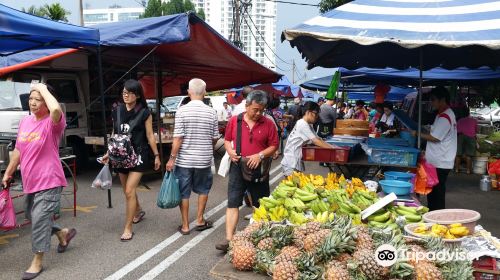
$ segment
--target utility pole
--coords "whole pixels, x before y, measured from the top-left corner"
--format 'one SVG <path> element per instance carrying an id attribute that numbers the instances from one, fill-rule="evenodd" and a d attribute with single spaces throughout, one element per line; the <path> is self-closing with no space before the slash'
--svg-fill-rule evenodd
<path id="1" fill-rule="evenodd" d="M 295 79 L 296 65 L 294 60 L 292 60 L 292 84 L 296 83 L 295 82 Z"/>
<path id="2" fill-rule="evenodd" d="M 83 26 L 84 26 L 83 10 L 83 0 L 79 0 L 79 4 L 80 20 L 80 25 Z"/>

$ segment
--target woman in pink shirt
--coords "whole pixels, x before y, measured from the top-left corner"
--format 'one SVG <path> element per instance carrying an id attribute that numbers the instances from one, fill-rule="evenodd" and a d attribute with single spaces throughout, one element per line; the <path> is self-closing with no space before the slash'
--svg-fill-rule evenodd
<path id="1" fill-rule="evenodd" d="M 19 129 L 15 148 L 11 156 L 9 165 L 1 182 L 5 185 L 20 164 L 23 186 L 23 191 L 26 195 L 26 214 L 32 225 L 32 250 L 35 255 L 29 268 L 23 275 L 22 279 L 34 279 L 43 271 L 42 262 L 44 253 L 50 251 L 51 235 L 54 234 L 59 238 L 58 253 L 63 253 L 76 233 L 75 229 L 62 228 L 52 222 L 54 211 L 60 202 L 62 188 L 67 184 L 59 157 L 59 144 L 66 125 L 65 119 L 58 101 L 54 98 L 52 88 L 42 84 L 35 84 L 31 90 L 29 100 L 30 115 L 23 118 L 19 125 Z"/>
<path id="2" fill-rule="evenodd" d="M 368 118 L 369 115 L 367 111 L 364 107 L 365 106 L 365 102 L 361 100 L 357 100 L 359 101 L 356 101 L 356 108 L 355 112 L 353 116 L 353 119 L 361 120 L 365 121 L 369 119 Z"/>
<path id="3" fill-rule="evenodd" d="M 457 155 L 455 159 L 455 172 L 458 173 L 461 165 L 462 158 L 466 160 L 467 166 L 467 174 L 471 173 L 472 166 L 472 162 L 471 158 L 475 155 L 476 151 L 476 135 L 478 131 L 477 120 L 471 117 L 469 109 L 467 107 L 466 116 L 458 120 L 457 124 L 458 142 L 457 151 Z"/>

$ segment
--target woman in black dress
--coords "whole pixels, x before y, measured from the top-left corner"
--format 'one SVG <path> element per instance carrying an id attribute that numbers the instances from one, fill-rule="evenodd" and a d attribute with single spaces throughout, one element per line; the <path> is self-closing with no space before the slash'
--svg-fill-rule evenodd
<path id="1" fill-rule="evenodd" d="M 133 237 L 132 225 L 140 222 L 143 218 L 145 213 L 140 206 L 136 190 L 140 182 L 144 172 L 151 169 L 151 165 L 154 161 L 154 170 L 160 169 L 160 160 L 152 125 L 152 117 L 146 102 L 141 84 L 135 80 L 126 80 L 123 91 L 122 90 L 123 102 L 112 111 L 113 123 L 113 133 L 127 134 L 131 134 L 131 142 L 135 152 L 138 157 L 138 163 L 135 167 L 127 169 L 114 169 L 119 175 L 125 196 L 126 200 L 126 220 L 124 230 L 120 241 L 130 241 Z M 110 159 L 107 153 L 103 158 L 103 162 L 107 163 Z M 131 128 L 129 124 L 133 122 L 138 124 Z M 120 120 L 118 120 L 118 110 L 120 110 Z"/>

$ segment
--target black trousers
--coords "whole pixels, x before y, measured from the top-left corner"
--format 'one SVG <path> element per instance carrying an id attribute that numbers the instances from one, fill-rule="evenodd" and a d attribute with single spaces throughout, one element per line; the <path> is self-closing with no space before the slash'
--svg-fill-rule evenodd
<path id="1" fill-rule="evenodd" d="M 437 185 L 433 187 L 432 192 L 427 195 L 428 206 L 430 210 L 430 211 L 442 209 L 445 209 L 445 204 L 446 184 L 447 178 L 449 173 L 451 169 L 443 169 L 437 168 L 437 174 L 439 181 Z"/>

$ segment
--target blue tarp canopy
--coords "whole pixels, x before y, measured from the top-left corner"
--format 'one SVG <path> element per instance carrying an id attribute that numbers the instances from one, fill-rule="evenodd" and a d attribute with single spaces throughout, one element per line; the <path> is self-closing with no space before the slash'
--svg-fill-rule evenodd
<path id="1" fill-rule="evenodd" d="M 383 83 L 393 85 L 418 85 L 420 76 L 419 70 L 415 68 L 411 68 L 404 70 L 399 70 L 391 68 L 384 68 L 380 69 L 372 68 L 361 68 L 354 70 L 350 70 L 341 67 L 336 69 L 332 69 L 333 72 L 337 70 L 341 72 L 341 80 L 343 85 L 356 84 L 374 84 Z M 491 80 L 500 79 L 500 70 L 493 70 L 487 67 L 483 67 L 476 69 L 470 69 L 461 67 L 453 70 L 448 70 L 441 68 L 434 68 L 423 72 L 423 79 L 424 85 L 429 84 L 434 84 L 451 81 L 459 85 L 475 85 L 488 82 L 491 82 Z M 328 89 L 333 75 L 311 80 L 299 85 L 307 89 L 324 91 Z"/>
<path id="2" fill-rule="evenodd" d="M 278 95 L 285 97 L 303 97 L 302 91 L 300 87 L 291 83 L 289 79 L 285 76 L 282 76 L 277 82 L 269 84 L 254 84 L 250 85 L 252 88 L 266 91 L 270 93 L 275 93 Z M 236 92 L 236 96 L 237 98 L 243 88 L 233 88 L 228 91 L 231 92 Z"/>
<path id="3" fill-rule="evenodd" d="M 398 102 L 404 100 L 404 98 L 409 94 L 418 92 L 417 91 L 417 90 L 413 88 L 409 88 L 391 87 L 391 89 L 387 95 L 385 96 L 385 100 L 387 101 Z M 373 91 L 373 87 L 372 90 L 368 92 L 351 91 L 347 91 L 347 96 L 348 100 L 357 100 L 370 101 L 374 101 L 375 97 Z"/>
<path id="4" fill-rule="evenodd" d="M 83 46 L 94 46 L 98 44 L 99 40 L 99 31 L 95 29 L 82 27 L 55 21 L 25 13 L 0 4 L 0 56 L 6 56 L 32 49 L 61 48 L 77 48 Z"/>
<path id="5" fill-rule="evenodd" d="M 345 67 L 349 69 L 364 67 L 382 68 L 387 67 L 402 69 L 413 67 L 421 68 L 425 70 L 437 67 L 452 69 L 459 67 L 477 68 L 483 66 L 500 67 L 500 2 L 491 0 L 453 0 L 439 1 L 429 0 L 415 1 L 405 0 L 391 1 L 369 0 L 356 0 L 321 15 L 308 20 L 297 26 L 283 31 L 282 40 L 287 40 L 302 53 L 307 61 L 309 69 L 317 66 L 326 67 Z"/>

